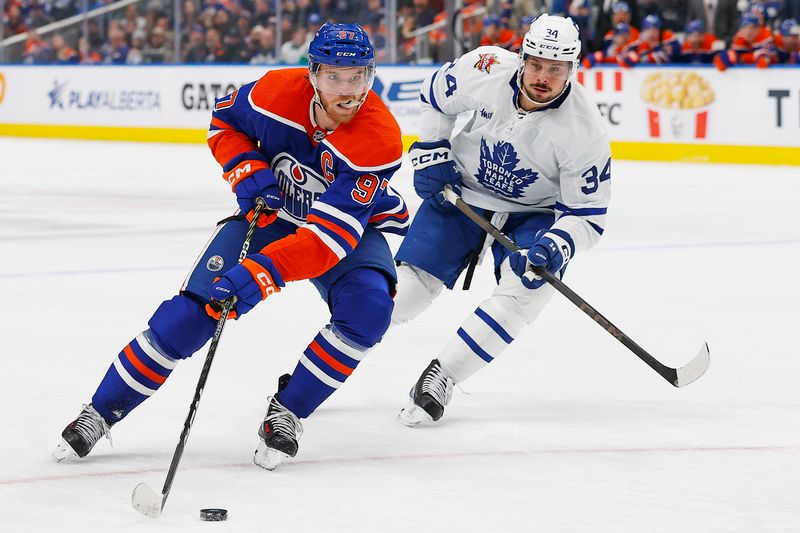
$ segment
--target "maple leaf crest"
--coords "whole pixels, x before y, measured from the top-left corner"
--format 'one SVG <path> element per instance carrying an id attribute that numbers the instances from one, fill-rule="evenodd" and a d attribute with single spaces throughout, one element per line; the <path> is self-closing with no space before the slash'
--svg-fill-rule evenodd
<path id="1" fill-rule="evenodd" d="M 496 143 L 490 151 L 486 141 L 482 137 L 480 149 L 480 159 L 478 172 L 475 176 L 479 183 L 490 190 L 508 198 L 520 198 L 523 190 L 535 182 L 538 178 L 538 173 L 531 169 L 517 168 L 519 159 L 515 150 L 511 144 L 503 142 Z"/>

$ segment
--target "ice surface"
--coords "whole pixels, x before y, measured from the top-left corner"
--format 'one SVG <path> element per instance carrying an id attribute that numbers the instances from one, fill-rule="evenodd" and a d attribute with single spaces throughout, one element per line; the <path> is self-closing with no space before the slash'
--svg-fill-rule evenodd
<path id="1" fill-rule="evenodd" d="M 682 366 L 707 339 L 713 358 L 708 374 L 684 389 L 675 389 L 559 295 L 500 359 L 462 385 L 438 427 L 406 428 L 395 418 L 417 376 L 494 284 L 488 264 L 480 265 L 471 291 L 446 292 L 416 322 L 388 334 L 343 388 L 307 421 L 298 456 L 271 473 L 251 464 L 259 423 L 280 374 L 292 370 L 302 350 L 327 319 L 326 309 L 308 282 L 295 283 L 226 329 L 167 506 L 156 522 L 140 515 L 130 505 L 131 490 L 142 480 L 160 491 L 206 352 L 184 362 L 153 398 L 113 429 L 114 448 L 104 439 L 81 464 L 54 464 L 50 458 L 64 425 L 78 414 L 119 350 L 142 329 L 158 304 L 176 291 L 217 221 L 230 214 L 236 205 L 206 147 L 200 146 L 0 139 L 0 288 L 6 308 L 0 339 L 0 531 L 94 531 L 467 532 L 800 532 L 800 337 L 798 330 L 800 216 L 793 204 L 800 195 L 798 168 L 615 162 L 612 203 L 606 235 L 598 248 L 577 257 L 564 281 L 664 364 Z M 230 520 L 212 526 L 198 519 L 201 507 L 227 507 Z M 407 165 L 393 182 L 416 207 Z"/>

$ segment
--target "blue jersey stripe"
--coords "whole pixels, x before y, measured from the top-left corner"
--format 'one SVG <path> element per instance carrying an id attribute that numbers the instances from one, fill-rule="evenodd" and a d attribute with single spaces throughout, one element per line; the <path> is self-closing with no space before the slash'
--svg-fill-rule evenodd
<path id="1" fill-rule="evenodd" d="M 505 331 L 501 325 L 497 322 L 489 315 L 479 307 L 475 310 L 475 314 L 483 320 L 496 333 L 507 343 L 510 344 L 514 339 Z"/>
<path id="2" fill-rule="evenodd" d="M 596 224 L 591 222 L 589 222 L 590 226 L 599 234 L 602 235 L 604 231 L 604 229 Z"/>
<path id="3" fill-rule="evenodd" d="M 602 215 L 607 214 L 607 208 L 571 208 L 565 205 L 560 203 L 555 203 L 555 209 L 563 212 L 567 214 L 579 216 Z"/>
<path id="4" fill-rule="evenodd" d="M 429 94 L 430 98 L 430 103 L 438 112 L 443 113 L 443 112 L 436 101 L 434 90 L 434 86 L 436 78 L 438 74 L 438 71 L 433 74 L 431 81 Z"/>
<path id="5" fill-rule="evenodd" d="M 489 363 L 493 360 L 493 357 L 491 356 L 478 345 L 463 329 L 464 328 L 459 328 L 457 332 L 458 336 L 462 339 L 473 352 L 486 362 Z"/>

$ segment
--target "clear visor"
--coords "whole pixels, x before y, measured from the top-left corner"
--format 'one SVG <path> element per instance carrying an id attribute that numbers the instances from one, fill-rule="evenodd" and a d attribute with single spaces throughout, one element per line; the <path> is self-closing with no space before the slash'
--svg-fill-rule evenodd
<path id="1" fill-rule="evenodd" d="M 555 60 L 548 59 L 530 56 L 526 56 L 524 63 L 524 72 L 529 79 L 532 76 L 545 80 L 562 81 L 567 80 L 570 76 L 572 68 L 572 62 Z"/>
<path id="2" fill-rule="evenodd" d="M 319 92 L 342 96 L 359 96 L 367 92 L 371 88 L 374 78 L 374 66 L 341 67 L 324 64 L 316 64 L 310 70 L 310 81 Z"/>

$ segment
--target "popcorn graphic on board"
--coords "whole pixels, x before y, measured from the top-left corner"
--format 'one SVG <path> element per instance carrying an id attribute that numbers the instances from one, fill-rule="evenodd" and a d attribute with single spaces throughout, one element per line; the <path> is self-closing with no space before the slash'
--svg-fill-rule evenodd
<path id="1" fill-rule="evenodd" d="M 662 71 L 649 74 L 641 86 L 641 98 L 647 104 L 648 132 L 650 137 L 674 140 L 700 140 L 707 138 L 709 107 L 715 100 L 715 93 L 707 80 L 695 72 Z"/>

